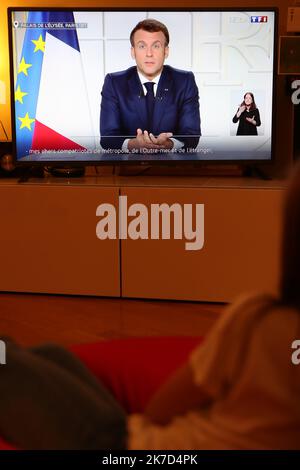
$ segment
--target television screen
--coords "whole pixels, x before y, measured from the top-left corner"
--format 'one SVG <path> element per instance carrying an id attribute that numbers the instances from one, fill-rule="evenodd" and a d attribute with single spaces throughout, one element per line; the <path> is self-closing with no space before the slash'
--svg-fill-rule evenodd
<path id="1" fill-rule="evenodd" d="M 276 30 L 276 9 L 260 10 L 230 10 L 226 9 L 168 10 L 33 9 L 9 8 L 10 51 L 13 135 L 16 161 L 20 163 L 48 163 L 84 162 L 89 163 L 133 161 L 266 161 L 272 158 L 272 128 L 274 117 L 274 61 Z"/>

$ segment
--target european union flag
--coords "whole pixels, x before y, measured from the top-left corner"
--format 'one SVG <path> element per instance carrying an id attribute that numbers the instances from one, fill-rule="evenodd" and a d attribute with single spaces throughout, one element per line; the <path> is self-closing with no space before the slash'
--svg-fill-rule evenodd
<path id="1" fill-rule="evenodd" d="M 79 51 L 79 44 L 76 29 L 57 29 L 47 28 L 46 23 L 66 23 L 64 22 L 74 23 L 74 17 L 73 12 L 59 11 L 33 11 L 28 13 L 27 22 L 30 27 L 27 27 L 23 41 L 22 50 L 18 65 L 15 93 L 15 115 L 17 158 L 19 159 L 29 155 L 32 143 L 35 125 L 35 120 L 43 62 L 47 34 L 50 34 L 63 41 L 75 49 Z"/>

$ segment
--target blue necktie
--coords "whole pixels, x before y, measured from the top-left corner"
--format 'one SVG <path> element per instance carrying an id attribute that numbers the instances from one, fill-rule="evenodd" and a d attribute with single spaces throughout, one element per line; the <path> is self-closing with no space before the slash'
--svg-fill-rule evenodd
<path id="1" fill-rule="evenodd" d="M 154 106 L 155 102 L 154 89 L 154 82 L 146 82 L 144 84 L 147 90 L 146 99 L 147 110 L 148 124 L 148 129 L 147 127 L 148 132 L 152 132 L 153 123 L 152 122 Z"/>

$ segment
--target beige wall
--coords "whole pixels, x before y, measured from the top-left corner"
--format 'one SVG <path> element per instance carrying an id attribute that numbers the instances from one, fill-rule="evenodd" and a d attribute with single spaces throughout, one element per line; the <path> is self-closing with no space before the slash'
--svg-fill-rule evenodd
<path id="1" fill-rule="evenodd" d="M 110 1 L 89 0 L 87 4 L 83 1 L 67 0 L 62 1 L 52 0 L 45 3 L 40 0 L 28 0 L 24 1 L 16 0 L 2 0 L 0 6 L 0 80 L 4 81 L 6 89 L 6 105 L 0 105 L 0 118 L 11 136 L 10 110 L 9 71 L 8 37 L 7 28 L 7 13 L 6 11 L 8 6 L 57 6 L 62 7 L 66 6 L 115 7 L 138 7 L 149 6 L 148 2 L 144 5 L 136 0 Z M 278 172 L 288 162 L 291 160 L 293 134 L 292 127 L 293 110 L 291 101 L 286 93 L 284 77 L 278 77 L 276 94 L 277 96 L 277 115 L 276 132 L 277 138 L 276 149 L 276 153 Z M 240 0 L 227 0 L 219 1 L 215 0 L 211 2 L 197 0 L 186 2 L 178 0 L 165 0 L 164 6 L 176 7 L 199 7 L 203 6 L 216 7 L 246 7 L 259 8 L 258 1 Z M 287 9 L 288 5 L 293 5 L 293 0 L 264 0 L 263 7 L 274 6 L 279 8 L 279 35 L 286 34 L 286 25 Z M 151 3 L 152 7 L 157 7 L 161 6 L 161 0 L 153 0 Z"/>

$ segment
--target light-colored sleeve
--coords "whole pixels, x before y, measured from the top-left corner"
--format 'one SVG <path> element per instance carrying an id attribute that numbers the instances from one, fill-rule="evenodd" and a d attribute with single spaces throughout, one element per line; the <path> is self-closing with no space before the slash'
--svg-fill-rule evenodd
<path id="1" fill-rule="evenodd" d="M 241 297 L 232 305 L 227 308 L 217 322 L 204 342 L 196 349 L 192 353 L 190 357 L 189 362 L 193 370 L 195 383 L 200 387 L 213 399 L 224 395 L 237 379 L 245 358 L 251 336 L 254 332 L 256 323 L 259 323 L 260 314 L 265 305 L 270 304 L 270 298 L 264 295 L 256 296 L 248 296 Z"/>
<path id="2" fill-rule="evenodd" d="M 178 150 L 184 147 L 184 143 L 179 140 L 174 138 L 170 138 L 171 141 L 172 139 L 173 144 L 174 144 L 172 149 L 171 150 L 171 151 Z"/>
<path id="3" fill-rule="evenodd" d="M 122 145 L 122 150 L 125 154 L 126 153 L 129 151 L 128 148 L 128 144 L 130 139 L 125 139 Z"/>

